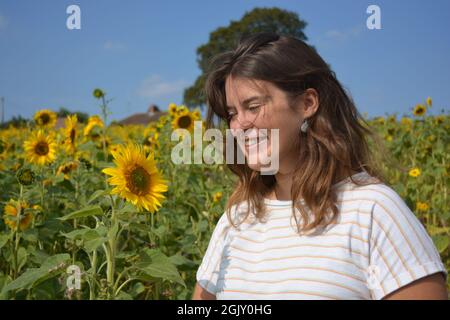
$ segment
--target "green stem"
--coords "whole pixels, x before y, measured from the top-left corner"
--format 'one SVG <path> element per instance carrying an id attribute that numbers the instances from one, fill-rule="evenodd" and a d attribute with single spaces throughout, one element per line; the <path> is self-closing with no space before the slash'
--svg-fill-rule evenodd
<path id="1" fill-rule="evenodd" d="M 74 177 L 75 187 L 75 208 L 78 209 L 79 205 L 78 207 L 79 188 L 79 184 L 78 180 L 79 174 L 79 166 L 77 166 L 76 173 Z M 73 252 L 73 263 L 75 264 L 76 259 L 76 255 L 77 251 L 75 246 L 74 245 Z M 73 219 L 73 226 L 74 230 L 77 229 L 77 218 Z"/>
<path id="2" fill-rule="evenodd" d="M 90 300 L 94 300 L 95 296 L 95 281 L 94 279 L 96 275 L 97 254 L 97 250 L 94 250 L 91 262 L 92 272 L 92 276 L 93 280 L 90 286 L 90 291 L 89 298 Z"/>
<path id="3" fill-rule="evenodd" d="M 23 187 L 23 185 L 20 185 L 20 191 L 19 195 L 18 204 L 16 208 L 17 212 L 16 219 L 16 225 L 14 229 L 13 237 L 14 241 L 13 250 L 13 262 L 14 268 L 13 279 L 16 279 L 18 275 L 18 257 L 17 257 L 19 246 L 20 240 L 20 236 L 19 231 L 22 212 Z"/>
<path id="4" fill-rule="evenodd" d="M 107 162 L 108 160 L 108 154 L 106 146 L 107 128 L 106 129 L 107 121 L 107 104 L 103 95 L 102 98 L 102 105 L 101 105 L 103 121 L 102 134 L 102 145 L 104 157 L 104 161 Z M 104 175 L 105 189 L 109 188 L 108 187 L 108 183 L 107 181 L 108 179 L 106 175 Z"/>
<path id="5" fill-rule="evenodd" d="M 154 291 L 154 300 L 159 300 L 160 296 L 159 297 L 160 286 L 160 282 L 157 280 L 155 283 L 154 287 L 153 285 Z"/>
<path id="6" fill-rule="evenodd" d="M 116 249 L 117 237 L 117 231 L 111 233 L 111 230 L 117 229 L 118 222 L 114 206 L 114 202 L 112 197 L 110 195 L 112 212 L 111 217 L 111 224 L 108 237 L 108 243 L 106 252 L 107 254 L 107 280 L 109 288 L 108 293 L 109 298 L 114 298 L 110 296 L 115 294 L 113 290 L 114 286 L 115 262 Z"/>
<path id="7" fill-rule="evenodd" d="M 44 207 L 44 196 L 45 188 L 44 184 L 43 169 L 41 169 L 40 174 L 41 178 L 40 185 L 40 197 L 41 207 L 44 212 L 46 212 L 45 208 Z"/>
<path id="8" fill-rule="evenodd" d="M 115 291 L 115 295 L 117 296 L 123 288 L 125 286 L 130 282 L 134 280 L 136 280 L 136 278 L 130 278 L 126 280 L 118 287 L 119 288 Z"/>

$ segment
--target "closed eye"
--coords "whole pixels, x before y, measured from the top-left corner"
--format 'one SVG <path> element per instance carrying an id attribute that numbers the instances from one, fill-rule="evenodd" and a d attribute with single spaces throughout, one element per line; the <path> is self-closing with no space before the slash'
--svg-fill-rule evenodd
<path id="1" fill-rule="evenodd" d="M 248 107 L 248 111 L 249 110 L 252 112 L 257 112 L 259 108 L 263 106 L 262 104 L 257 104 L 259 105 L 252 105 Z"/>
<path id="2" fill-rule="evenodd" d="M 263 104 L 252 104 L 254 105 L 250 105 L 247 109 L 254 113 L 258 111 L 259 108 L 263 106 Z M 227 112 L 227 119 L 231 120 L 236 114 L 237 116 L 237 112 L 229 110 Z"/>
<path id="3" fill-rule="evenodd" d="M 227 113 L 227 117 L 228 119 L 232 119 L 237 113 L 232 111 L 228 111 Z"/>

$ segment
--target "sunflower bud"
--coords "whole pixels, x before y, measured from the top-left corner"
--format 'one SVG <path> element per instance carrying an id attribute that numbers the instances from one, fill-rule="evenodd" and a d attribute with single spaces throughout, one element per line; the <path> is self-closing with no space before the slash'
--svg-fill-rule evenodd
<path id="1" fill-rule="evenodd" d="M 98 88 L 94 90 L 93 93 L 94 97 L 98 99 L 102 99 L 100 98 L 104 97 L 104 92 L 100 89 Z"/>
<path id="2" fill-rule="evenodd" d="M 31 185 L 35 180 L 35 176 L 32 170 L 27 168 L 22 168 L 17 171 L 16 176 L 17 179 L 20 184 L 26 186 Z"/>

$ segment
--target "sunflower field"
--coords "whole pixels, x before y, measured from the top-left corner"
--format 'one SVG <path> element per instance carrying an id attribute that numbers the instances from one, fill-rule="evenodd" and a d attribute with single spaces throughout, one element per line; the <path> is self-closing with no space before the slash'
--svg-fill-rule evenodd
<path id="1" fill-rule="evenodd" d="M 109 113 L 107 95 L 100 89 L 94 89 L 93 96 L 99 103 L 99 114 L 91 116 L 86 124 L 81 124 L 75 115 L 67 116 L 63 127 L 56 129 L 56 113 L 48 109 L 39 110 L 26 127 L 11 127 L 0 130 L 0 299 L 190 299 L 196 282 L 195 275 L 217 221 L 222 213 L 235 179 L 223 164 L 174 164 L 171 159 L 172 148 L 179 142 L 171 140 L 172 130 L 182 128 L 190 132 L 194 131 L 194 121 L 202 120 L 200 110 L 190 110 L 182 105 L 170 104 L 167 113 L 147 126 L 106 124 Z M 402 197 L 424 225 L 433 239 L 448 269 L 450 265 L 450 212 L 448 194 L 450 167 L 449 139 L 450 115 L 427 116 L 427 111 L 433 106 L 430 97 L 425 103 L 417 105 L 410 115 L 398 119 L 395 115 L 367 120 L 382 138 L 389 151 L 406 170 L 401 172 L 388 166 L 384 167 L 390 184 Z"/>

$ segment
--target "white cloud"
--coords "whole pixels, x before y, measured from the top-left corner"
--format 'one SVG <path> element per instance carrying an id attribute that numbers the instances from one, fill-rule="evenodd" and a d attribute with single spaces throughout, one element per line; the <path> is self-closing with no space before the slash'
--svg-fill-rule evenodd
<path id="1" fill-rule="evenodd" d="M 137 93 L 140 97 L 149 98 L 155 98 L 168 95 L 181 93 L 189 84 L 185 80 L 167 81 L 162 80 L 159 75 L 151 75 L 142 81 L 138 89 L 137 88 Z"/>
<path id="2" fill-rule="evenodd" d="M 1 13 L 0 16 L 0 30 L 1 30 L 5 29 L 8 23 L 8 21 L 5 16 L 4 17 Z"/>
<path id="3" fill-rule="evenodd" d="M 114 41 L 107 40 L 103 45 L 103 49 L 108 50 L 114 51 L 118 51 L 126 49 L 126 46 L 122 43 Z"/>

